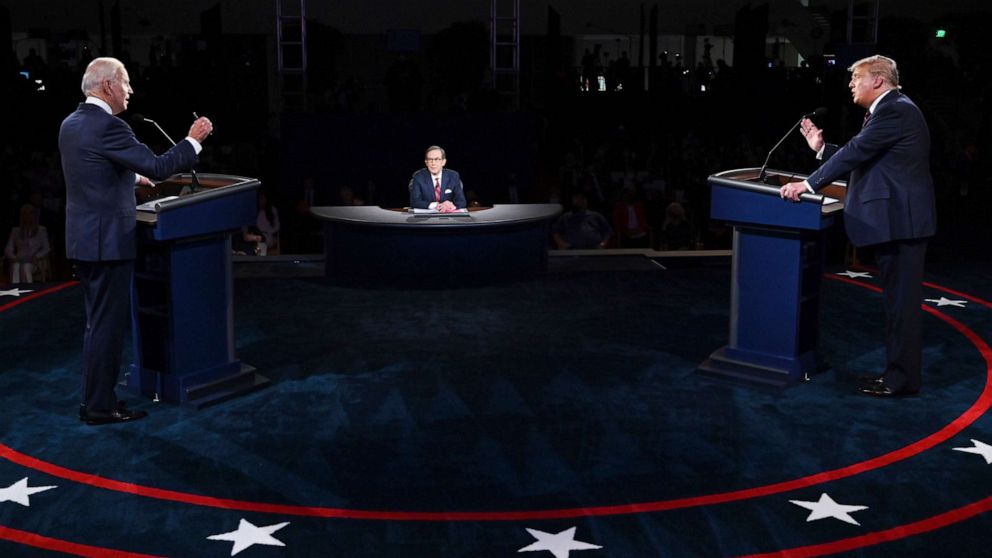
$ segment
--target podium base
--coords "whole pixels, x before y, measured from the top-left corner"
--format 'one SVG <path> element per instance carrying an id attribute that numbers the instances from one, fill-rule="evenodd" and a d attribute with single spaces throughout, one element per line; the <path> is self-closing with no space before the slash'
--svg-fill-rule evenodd
<path id="1" fill-rule="evenodd" d="M 123 382 L 126 388 L 133 393 L 161 401 L 176 403 L 199 410 L 206 407 L 224 402 L 268 386 L 271 382 L 268 378 L 257 373 L 254 367 L 239 361 L 235 361 L 225 365 L 191 374 L 181 375 L 160 372 L 148 369 L 139 369 L 133 363 Z"/>
<path id="2" fill-rule="evenodd" d="M 726 346 L 715 351 L 697 368 L 696 372 L 709 377 L 743 384 L 777 388 L 785 388 L 808 379 L 810 373 L 814 372 L 816 368 L 815 353 L 811 351 L 795 357 L 784 357 L 733 348 Z"/>

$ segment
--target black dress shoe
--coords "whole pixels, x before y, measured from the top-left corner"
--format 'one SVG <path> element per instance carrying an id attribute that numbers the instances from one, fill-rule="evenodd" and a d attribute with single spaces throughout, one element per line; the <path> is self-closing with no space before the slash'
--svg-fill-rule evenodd
<path id="1" fill-rule="evenodd" d="M 120 401 L 115 409 L 108 411 L 89 411 L 84 404 L 80 406 L 80 420 L 89 425 L 99 425 L 129 422 L 139 420 L 148 416 L 147 412 L 139 410 L 128 410 L 124 402 Z"/>
<path id="2" fill-rule="evenodd" d="M 887 398 L 898 398 L 911 397 L 917 395 L 919 391 L 903 389 L 901 390 L 896 390 L 883 382 L 879 381 L 874 383 L 862 385 L 859 389 L 860 393 L 871 396 Z"/>
<path id="3" fill-rule="evenodd" d="M 883 376 L 858 376 L 858 382 L 860 386 L 880 385 L 885 383 L 884 382 Z"/>

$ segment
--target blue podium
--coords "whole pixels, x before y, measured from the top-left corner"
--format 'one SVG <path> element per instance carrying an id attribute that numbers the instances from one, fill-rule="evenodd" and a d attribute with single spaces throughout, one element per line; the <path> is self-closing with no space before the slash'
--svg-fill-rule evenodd
<path id="1" fill-rule="evenodd" d="M 234 176 L 199 174 L 199 188 L 191 192 L 191 175 L 177 175 L 149 190 L 138 192 L 154 198 L 138 206 L 137 225 L 138 248 L 132 292 L 133 351 L 134 361 L 125 379 L 126 389 L 151 398 L 200 408 L 264 386 L 269 381 L 234 356 L 231 233 L 255 222 L 258 180 Z"/>
<path id="2" fill-rule="evenodd" d="M 783 387 L 806 378 L 816 370 L 820 283 L 825 255 L 821 232 L 835 225 L 842 214 L 845 185 L 839 182 L 829 186 L 824 194 L 804 194 L 798 204 L 780 199 L 779 186 L 788 182 L 803 179 L 804 175 L 771 170 L 763 182 L 758 182 L 759 169 L 737 169 L 714 174 L 708 178 L 712 197 L 710 218 L 733 225 L 732 274 L 729 339 L 728 344 L 712 353 L 697 369 L 703 374 L 746 383 Z"/>

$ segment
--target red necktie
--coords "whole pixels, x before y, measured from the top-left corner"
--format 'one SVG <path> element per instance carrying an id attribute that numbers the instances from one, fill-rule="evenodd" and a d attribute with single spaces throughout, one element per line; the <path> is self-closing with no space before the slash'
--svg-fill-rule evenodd
<path id="1" fill-rule="evenodd" d="M 434 178 L 435 182 L 435 190 L 434 188 L 435 196 L 435 200 L 436 202 L 440 202 L 441 198 L 441 191 L 439 179 L 440 178 L 436 177 Z"/>
<path id="2" fill-rule="evenodd" d="M 866 126 L 867 123 L 871 115 L 871 112 L 867 110 L 864 116 L 863 123 L 862 127 Z"/>

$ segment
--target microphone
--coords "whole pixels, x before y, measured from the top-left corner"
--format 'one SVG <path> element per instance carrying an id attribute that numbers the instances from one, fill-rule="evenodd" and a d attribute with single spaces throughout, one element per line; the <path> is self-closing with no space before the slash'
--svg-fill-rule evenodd
<path id="1" fill-rule="evenodd" d="M 801 123 L 805 119 L 821 116 L 827 112 L 827 107 L 817 107 L 814 111 L 805 114 L 795 123 L 769 152 L 759 172 L 758 181 L 764 183 L 766 178 L 766 170 L 771 156 L 784 141 Z"/>
<path id="2" fill-rule="evenodd" d="M 151 124 L 170 142 L 172 146 L 176 146 L 176 142 L 160 127 L 158 123 L 151 119 L 146 118 L 145 116 L 139 113 L 135 113 L 132 118 L 133 121 L 139 123 L 147 123 Z M 190 167 L 191 179 L 190 191 L 195 192 L 200 187 L 197 175 L 195 169 L 191 168 Z"/>

